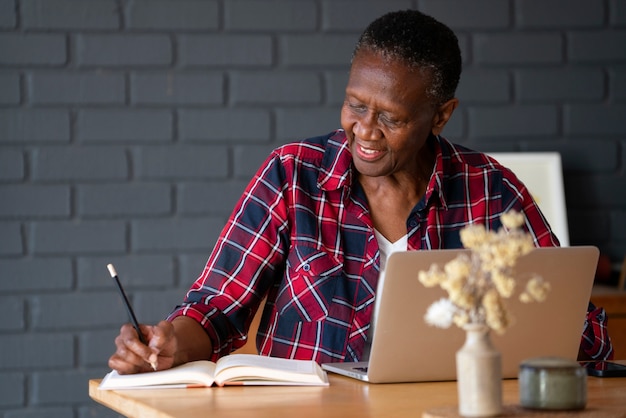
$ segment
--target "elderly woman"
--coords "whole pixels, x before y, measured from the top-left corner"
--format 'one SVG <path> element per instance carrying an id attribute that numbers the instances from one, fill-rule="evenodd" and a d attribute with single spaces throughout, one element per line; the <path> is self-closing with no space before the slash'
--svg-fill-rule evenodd
<path id="1" fill-rule="evenodd" d="M 192 286 L 182 304 L 165 320 L 154 326 L 141 325 L 148 346 L 141 344 L 133 327 L 125 324 L 116 340 L 117 349 L 108 364 L 121 373 L 148 371 L 151 363 L 161 369 L 198 359 L 216 359 L 245 344 L 249 325 L 262 300 L 267 298 L 256 343 L 262 355 L 314 360 L 318 362 L 357 361 L 367 355 L 367 344 L 378 278 L 387 257 L 392 251 L 460 248 L 459 230 L 470 223 L 483 223 L 490 229 L 500 228 L 499 215 L 511 209 L 523 213 L 526 219 L 525 228 L 537 246 L 558 246 L 558 241 L 525 186 L 507 169 L 485 155 L 448 142 L 440 134 L 459 103 L 454 95 L 461 73 L 461 57 L 456 36 L 448 27 L 414 9 L 386 14 L 368 25 L 355 48 L 341 116 L 341 129 L 325 135 L 282 146 L 271 153 L 247 187 L 222 232 L 202 274 Z M 581 346 L 583 355 L 603 359 L 613 352 L 605 332 L 602 312 L 591 309 Z"/>

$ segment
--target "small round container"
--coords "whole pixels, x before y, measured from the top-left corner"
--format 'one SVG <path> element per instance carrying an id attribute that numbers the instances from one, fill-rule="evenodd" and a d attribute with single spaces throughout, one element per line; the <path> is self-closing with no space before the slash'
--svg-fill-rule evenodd
<path id="1" fill-rule="evenodd" d="M 519 375 L 519 393 L 521 406 L 526 408 L 546 410 L 577 410 L 584 409 L 587 401 L 587 372 L 577 361 L 555 357 L 537 357 L 525 361 L 520 364 Z"/>

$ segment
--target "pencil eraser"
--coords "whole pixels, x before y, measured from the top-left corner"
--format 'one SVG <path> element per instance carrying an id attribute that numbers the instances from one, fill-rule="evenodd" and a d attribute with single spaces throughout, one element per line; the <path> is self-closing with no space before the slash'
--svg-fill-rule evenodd
<path id="1" fill-rule="evenodd" d="M 113 277 L 117 276 L 116 270 L 112 264 L 108 264 L 107 267 L 110 273 L 111 277 Z"/>

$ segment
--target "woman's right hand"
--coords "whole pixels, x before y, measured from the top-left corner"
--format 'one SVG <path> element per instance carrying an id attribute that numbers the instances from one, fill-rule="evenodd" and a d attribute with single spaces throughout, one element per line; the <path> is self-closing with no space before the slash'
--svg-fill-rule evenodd
<path id="1" fill-rule="evenodd" d="M 134 328 L 129 323 L 122 326 L 119 335 L 115 338 L 116 351 L 109 359 L 108 366 L 122 374 L 129 374 L 167 369 L 191 361 L 212 358 L 212 343 L 206 332 L 198 322 L 188 317 L 180 316 L 171 321 L 161 321 L 156 326 L 140 325 L 140 329 L 148 344 L 144 344 L 140 341 Z"/>
<path id="2" fill-rule="evenodd" d="M 121 374 L 129 374 L 173 368 L 178 344 L 173 324 L 168 321 L 162 321 L 153 326 L 145 325 L 140 325 L 140 329 L 148 345 L 143 344 L 139 339 L 137 333 L 131 324 L 126 324 L 121 327 L 120 334 L 115 338 L 116 352 L 109 358 L 108 365 Z"/>

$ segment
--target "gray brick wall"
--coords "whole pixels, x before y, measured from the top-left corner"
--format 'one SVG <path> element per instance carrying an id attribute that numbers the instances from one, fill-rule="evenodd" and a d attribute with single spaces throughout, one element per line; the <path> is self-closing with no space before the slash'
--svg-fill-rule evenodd
<path id="1" fill-rule="evenodd" d="M 0 418 L 33 417 L 111 417 L 117 415 L 89 400 L 86 380 L 103 376 L 119 325 L 127 319 L 104 266 L 114 262 L 142 321 L 156 322 L 168 313 L 200 271 L 229 212 L 258 165 L 275 145 L 337 129 L 351 52 L 359 33 L 370 20 L 389 10 L 417 7 L 451 25 L 459 36 L 465 67 L 458 93 L 461 105 L 444 133 L 453 140 L 486 151 L 559 151 L 563 158 L 571 244 L 596 244 L 617 263 L 626 253 L 626 2 L 619 0 L 369 0 L 0 0 Z"/>

